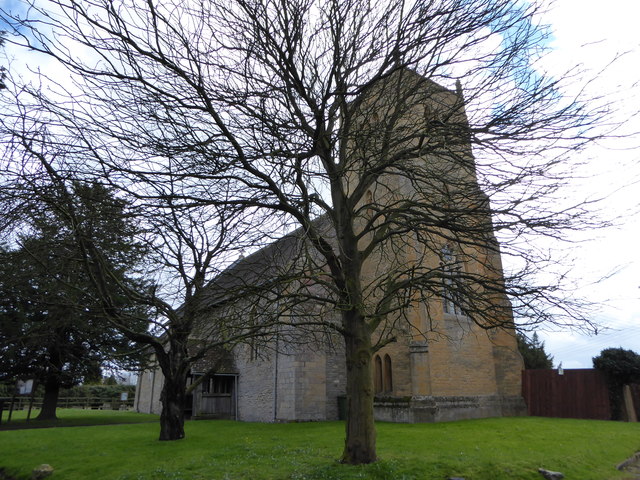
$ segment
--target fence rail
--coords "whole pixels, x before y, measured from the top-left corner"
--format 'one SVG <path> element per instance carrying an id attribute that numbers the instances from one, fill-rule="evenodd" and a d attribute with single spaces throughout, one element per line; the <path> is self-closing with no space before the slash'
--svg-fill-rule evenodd
<path id="1" fill-rule="evenodd" d="M 103 397 L 59 397 L 57 405 L 58 408 L 72 408 L 95 409 L 116 410 L 133 408 L 134 404 L 134 399 L 121 400 L 119 397 L 115 397 L 107 399 Z M 28 409 L 31 401 L 31 397 L 19 396 L 13 397 L 0 397 L 0 403 L 4 403 L 4 411 L 8 411 L 13 401 L 13 410 L 21 410 Z M 41 408 L 43 399 L 42 397 L 34 397 L 32 407 L 37 409 Z"/>

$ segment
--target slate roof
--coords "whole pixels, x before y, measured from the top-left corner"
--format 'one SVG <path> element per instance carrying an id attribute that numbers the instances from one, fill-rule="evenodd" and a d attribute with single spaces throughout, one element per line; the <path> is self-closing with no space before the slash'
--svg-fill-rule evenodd
<path id="1" fill-rule="evenodd" d="M 249 295 L 253 291 L 275 287 L 279 279 L 284 280 L 292 275 L 293 262 L 300 254 L 307 240 L 301 227 L 246 257 L 238 259 L 209 283 L 207 287 L 207 291 L 203 297 L 203 302 L 210 308 L 228 301 L 234 301 L 245 295 Z M 322 229 L 328 218 L 324 215 L 313 221 L 317 227 Z"/>

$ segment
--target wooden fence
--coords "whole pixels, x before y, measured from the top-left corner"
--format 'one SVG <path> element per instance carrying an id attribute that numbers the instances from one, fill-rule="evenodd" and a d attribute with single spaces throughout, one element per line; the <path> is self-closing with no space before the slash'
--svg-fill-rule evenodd
<path id="1" fill-rule="evenodd" d="M 548 417 L 595 419 L 611 420 L 611 412 L 608 389 L 604 377 L 601 372 L 593 369 L 566 369 L 560 375 L 557 370 L 524 370 L 522 377 L 522 393 L 528 408 L 528 415 Z"/>
<path id="2" fill-rule="evenodd" d="M 57 405 L 58 408 L 72 408 L 95 409 L 109 409 L 118 410 L 124 408 L 133 408 L 134 402 L 134 398 L 130 398 L 126 400 L 122 400 L 118 397 L 107 399 L 100 397 L 59 397 Z M 4 403 L 4 410 L 7 411 L 13 403 L 13 410 L 23 410 L 28 408 L 31 401 L 30 396 L 17 396 L 13 398 L 9 397 L 0 398 L 0 402 Z M 40 408 L 42 404 L 42 397 L 35 397 L 33 400 L 32 408 Z"/>

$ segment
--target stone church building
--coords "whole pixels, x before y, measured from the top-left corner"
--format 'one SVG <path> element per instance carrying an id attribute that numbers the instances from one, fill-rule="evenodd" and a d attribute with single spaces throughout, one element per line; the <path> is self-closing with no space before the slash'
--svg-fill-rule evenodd
<path id="1" fill-rule="evenodd" d="M 479 326 L 465 315 L 453 298 L 446 295 L 447 284 L 443 283 L 443 295 L 436 296 L 413 308 L 406 316 L 411 327 L 401 331 L 393 342 L 387 343 L 373 355 L 376 420 L 399 422 L 432 422 L 483 417 L 522 415 L 526 411 L 521 394 L 521 373 L 523 366 L 509 318 L 499 322 L 503 327 L 486 329 Z M 341 337 L 324 336 L 322 341 L 301 343 L 287 341 L 287 335 L 269 338 L 270 344 L 242 344 L 218 358 L 215 371 L 198 386 L 188 400 L 187 415 L 193 418 L 226 418 L 247 421 L 275 422 L 332 420 L 344 417 L 346 368 Z M 235 263 L 223 275 L 259 279 L 271 263 L 281 264 L 282 259 L 295 254 L 297 245 L 305 242 L 298 231 L 293 233 Z M 140 412 L 160 413 L 160 393 L 163 382 L 161 370 L 154 369 L 139 376 L 134 407 Z M 438 105 L 463 105 L 461 89 L 448 90 L 411 72 L 404 72 L 410 79 L 415 77 L 421 88 L 433 92 L 425 104 L 416 105 L 421 115 L 438 110 Z M 422 262 L 437 270 L 455 251 L 444 243 L 431 257 L 403 253 L 402 262 Z M 385 190 L 368 192 L 368 196 L 383 206 L 386 201 L 384 195 L 413 195 L 415 185 L 392 184 Z M 493 275 L 501 270 L 499 254 L 485 255 L 488 260 L 475 262 L 473 256 L 465 256 L 468 260 L 462 268 L 474 272 L 485 268 L 489 261 Z M 211 369 L 211 362 L 205 359 L 192 368 L 191 382 Z M 364 276 L 385 267 L 386 257 L 373 257 L 376 265 L 364 270 Z M 509 302 L 504 296 L 494 299 L 504 305 Z M 464 115 L 464 108 L 457 106 L 457 116 Z M 473 161 L 468 144 L 465 155 Z M 337 313 L 328 311 L 328 315 L 340 319 Z"/>

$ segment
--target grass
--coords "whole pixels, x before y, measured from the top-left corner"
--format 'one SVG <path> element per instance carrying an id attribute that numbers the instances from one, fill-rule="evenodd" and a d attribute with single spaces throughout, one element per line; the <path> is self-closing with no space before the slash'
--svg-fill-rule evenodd
<path id="1" fill-rule="evenodd" d="M 34 421 L 35 417 L 39 414 L 39 409 L 34 409 L 31 413 L 30 421 L 27 421 L 28 410 L 17 410 L 12 413 L 11 421 L 7 423 L 8 415 L 8 410 L 5 410 L 2 415 L 2 422 L 0 425 L 0 430 L 14 429 L 19 428 L 34 428 L 68 426 L 82 426 L 116 424 L 135 423 L 158 422 L 158 415 L 140 414 L 129 411 L 123 411 L 80 409 L 57 409 L 57 420 L 49 421 Z"/>
<path id="2" fill-rule="evenodd" d="M 186 439 L 175 442 L 158 442 L 158 423 L 4 431 L 0 433 L 0 464 L 9 475 L 27 479 L 32 469 L 39 464 L 48 463 L 55 467 L 54 479 L 103 479 L 126 480 L 175 479 L 249 479 L 327 480 L 366 479 L 376 480 L 397 479 L 445 479 L 455 476 L 471 480 L 539 480 L 538 467 L 564 472 L 566 479 L 593 480 L 620 479 L 626 477 L 615 470 L 615 465 L 640 450 L 640 424 L 596 421 L 540 418 L 531 417 L 475 420 L 435 424 L 378 424 L 378 454 L 382 460 L 372 465 L 353 467 L 337 464 L 343 441 L 343 422 L 272 424 L 242 423 L 227 421 L 202 421 L 186 422 Z"/>

